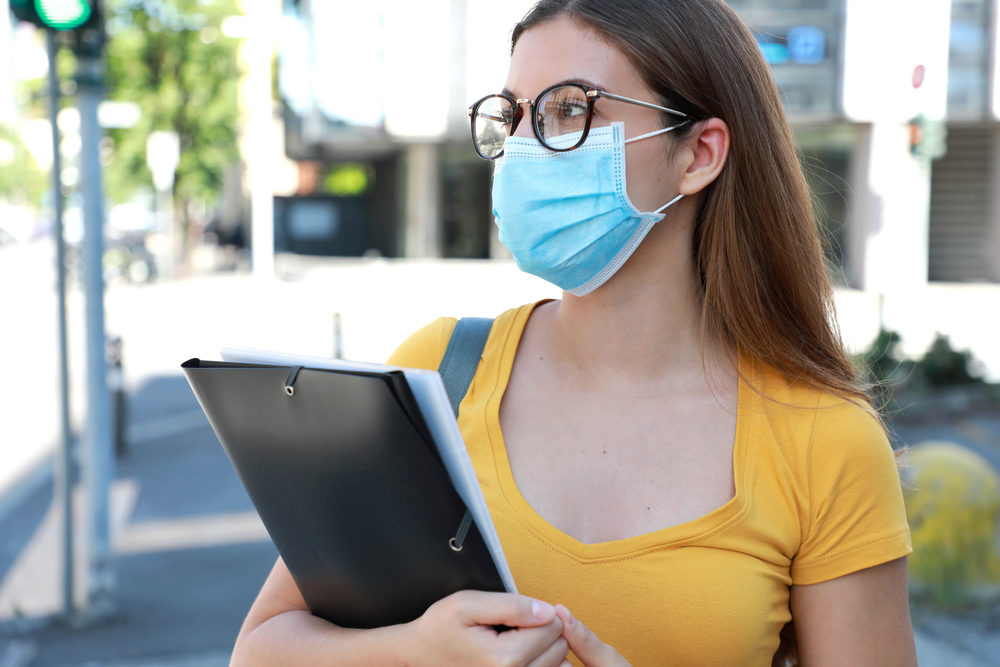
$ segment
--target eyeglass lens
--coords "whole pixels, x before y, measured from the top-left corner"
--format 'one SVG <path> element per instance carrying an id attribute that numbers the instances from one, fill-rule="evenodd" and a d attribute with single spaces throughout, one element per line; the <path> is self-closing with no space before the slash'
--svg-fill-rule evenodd
<path id="1" fill-rule="evenodd" d="M 536 111 L 537 117 L 536 121 L 539 137 L 544 144 L 551 148 L 559 147 L 549 143 L 562 135 L 583 131 L 587 122 L 589 103 L 584 90 L 574 86 L 562 86 L 551 90 L 539 99 Z"/>
<path id="2" fill-rule="evenodd" d="M 555 140 L 560 136 L 572 133 L 583 132 L 587 124 L 589 103 L 585 91 L 579 87 L 569 85 L 557 87 L 545 92 L 534 107 L 536 135 L 543 145 L 554 150 L 565 150 L 572 147 Z M 472 118 L 474 136 L 478 150 L 485 157 L 490 158 L 502 153 L 505 138 L 510 134 L 515 113 L 512 103 L 504 97 L 495 96 L 486 98 L 480 102 Z"/>
<path id="3" fill-rule="evenodd" d="M 514 115 L 513 105 L 505 98 L 495 96 L 486 98 L 480 102 L 472 118 L 474 139 L 478 150 L 484 157 L 491 158 L 502 153 L 505 138 L 509 135 Z"/>

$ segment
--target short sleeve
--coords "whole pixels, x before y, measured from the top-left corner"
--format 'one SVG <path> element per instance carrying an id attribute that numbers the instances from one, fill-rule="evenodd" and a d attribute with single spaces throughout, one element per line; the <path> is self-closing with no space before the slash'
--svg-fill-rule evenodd
<path id="1" fill-rule="evenodd" d="M 390 365 L 412 368 L 436 370 L 440 362 L 457 322 L 455 318 L 442 317 L 421 328 L 408 337 L 392 354 L 386 363 Z"/>
<path id="2" fill-rule="evenodd" d="M 793 584 L 804 585 L 825 581 L 902 557 L 912 551 L 896 459 L 883 429 L 875 418 L 859 406 L 842 402 L 836 405 L 817 407 L 807 461 L 808 501 L 799 551 L 793 559 L 791 572 Z"/>

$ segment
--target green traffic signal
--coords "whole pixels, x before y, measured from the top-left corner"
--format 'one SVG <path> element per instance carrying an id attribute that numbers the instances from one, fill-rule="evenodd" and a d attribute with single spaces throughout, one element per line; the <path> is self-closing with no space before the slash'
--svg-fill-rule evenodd
<path id="1" fill-rule="evenodd" d="M 91 2 L 84 0 L 34 0 L 35 8 L 41 21 L 50 28 L 61 31 L 79 28 L 89 20 L 92 14 Z"/>
<path id="2" fill-rule="evenodd" d="M 12 12 L 17 19 L 39 25 L 40 23 L 37 13 L 34 6 L 34 0 L 10 0 L 10 7 Z"/>
<path id="3" fill-rule="evenodd" d="M 96 0 L 10 0 L 10 7 L 15 17 L 23 21 L 32 23 L 42 28 L 58 31 L 71 31 L 84 27 L 94 17 Z"/>

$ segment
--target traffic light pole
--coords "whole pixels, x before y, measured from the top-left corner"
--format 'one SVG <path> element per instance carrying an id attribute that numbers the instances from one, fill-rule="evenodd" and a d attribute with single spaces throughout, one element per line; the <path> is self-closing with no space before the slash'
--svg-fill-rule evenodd
<path id="1" fill-rule="evenodd" d="M 58 291 L 58 329 L 61 441 L 61 449 L 55 469 L 54 488 L 55 502 L 61 511 L 62 519 L 61 531 L 63 546 L 62 571 L 62 612 L 67 618 L 73 616 L 75 583 L 74 574 L 74 518 L 72 498 L 73 482 L 73 440 L 70 422 L 66 292 L 66 257 L 63 224 L 64 199 L 62 194 L 61 177 L 62 169 L 58 120 L 60 92 L 56 64 L 57 48 L 55 36 L 52 31 L 46 31 L 46 41 L 48 60 L 49 105 L 53 150 L 52 174 L 54 229 Z"/>
<path id="2" fill-rule="evenodd" d="M 77 58 L 77 87 L 81 142 L 79 164 L 83 199 L 84 227 L 82 273 L 86 307 L 85 314 L 87 389 L 87 422 L 82 453 L 82 470 L 87 500 L 87 553 L 85 594 L 77 621 L 86 622 L 106 617 L 114 611 L 116 582 L 110 538 L 110 484 L 113 477 L 112 416 L 107 373 L 104 302 L 103 257 L 104 202 L 100 151 L 101 132 L 98 120 L 98 107 L 103 94 L 103 49 L 106 36 L 103 24 L 102 0 L 10 0 L 10 8 L 16 18 L 46 30 L 48 44 L 54 155 L 54 187 L 59 285 L 59 304 L 63 417 L 63 452 L 57 465 L 56 494 L 64 516 L 63 608 L 66 616 L 73 616 L 75 598 L 73 545 L 72 461 L 68 414 L 68 373 L 66 367 L 65 272 L 61 217 L 62 205 L 58 123 L 58 80 L 55 69 L 56 49 L 54 31 L 72 37 Z"/>
<path id="3" fill-rule="evenodd" d="M 111 406 L 107 380 L 103 266 L 103 232 L 104 222 L 102 170 L 99 151 L 101 132 L 98 120 L 98 106 L 103 94 L 103 68 L 100 50 L 80 49 L 77 53 L 77 71 L 76 78 L 81 139 L 80 170 L 84 204 L 84 244 L 83 261 L 86 308 L 87 425 L 84 476 L 88 498 L 87 581 L 83 615 L 87 621 L 107 616 L 115 610 L 116 579 L 111 552 L 109 490 L 113 476 L 112 425 Z"/>

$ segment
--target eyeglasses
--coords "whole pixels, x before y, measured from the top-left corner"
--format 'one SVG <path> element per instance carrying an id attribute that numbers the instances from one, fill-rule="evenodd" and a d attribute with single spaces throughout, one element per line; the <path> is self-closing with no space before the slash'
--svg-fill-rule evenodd
<path id="1" fill-rule="evenodd" d="M 505 139 L 514 133 L 523 116 L 522 104 L 529 103 L 534 134 L 541 144 L 552 151 L 563 152 L 577 148 L 586 140 L 592 121 L 594 104 L 598 98 L 604 97 L 661 111 L 684 118 L 676 127 L 699 120 L 689 114 L 662 106 L 609 93 L 583 84 L 559 83 L 545 89 L 532 101 L 526 98 L 514 98 L 505 94 L 487 95 L 469 107 L 473 144 L 480 157 L 491 160 L 502 156 Z M 579 137 L 569 145 L 564 141 L 558 141 L 558 137 L 579 132 Z"/>

